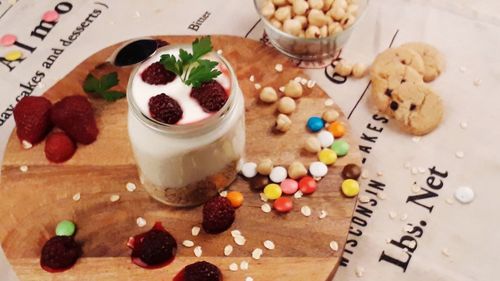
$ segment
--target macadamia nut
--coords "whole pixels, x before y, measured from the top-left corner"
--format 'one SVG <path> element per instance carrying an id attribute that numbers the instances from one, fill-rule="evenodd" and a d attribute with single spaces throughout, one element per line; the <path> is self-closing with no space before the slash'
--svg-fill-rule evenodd
<path id="1" fill-rule="evenodd" d="M 352 76 L 356 78 L 361 78 L 365 75 L 367 67 L 363 64 L 361 63 L 357 63 L 353 65 L 352 72 Z"/>
<path id="2" fill-rule="evenodd" d="M 328 30 L 327 25 L 325 25 L 321 27 L 320 30 L 320 37 L 323 38 L 328 36 Z"/>
<path id="3" fill-rule="evenodd" d="M 331 8 L 333 3 L 336 0 L 324 0 L 323 11 L 326 12 Z"/>
<path id="4" fill-rule="evenodd" d="M 291 18 L 291 6 L 284 6 L 279 8 L 275 11 L 274 16 L 277 20 L 284 22 L 286 20 Z"/>
<path id="5" fill-rule="evenodd" d="M 295 36 L 299 36 L 302 30 L 302 25 L 300 21 L 295 19 L 286 19 L 283 24 L 283 31 L 284 31 Z"/>
<path id="6" fill-rule="evenodd" d="M 308 22 L 306 17 L 301 15 L 297 16 L 295 16 L 294 19 L 300 21 L 302 29 L 305 29 L 307 26 Z"/>
<path id="7" fill-rule="evenodd" d="M 342 26 L 337 22 L 333 22 L 333 23 L 328 25 L 328 32 L 329 36 L 335 35 L 343 30 Z"/>
<path id="8" fill-rule="evenodd" d="M 299 161 L 295 161 L 291 163 L 288 168 L 288 176 L 292 179 L 298 179 L 304 177 L 306 174 L 307 176 L 307 170 L 304 165 L 300 162 Z"/>
<path id="9" fill-rule="evenodd" d="M 295 101 L 291 98 L 287 96 L 281 98 L 278 103 L 278 108 L 279 112 L 285 114 L 289 114 L 296 110 L 296 105 Z"/>
<path id="10" fill-rule="evenodd" d="M 272 0 L 273 4 L 277 6 L 282 6 L 287 4 L 287 0 Z"/>
<path id="11" fill-rule="evenodd" d="M 323 12 L 323 11 L 316 9 L 311 9 L 308 15 L 308 20 L 310 25 L 314 25 L 320 27 L 321 27 L 327 23 L 326 15 Z"/>
<path id="12" fill-rule="evenodd" d="M 335 67 L 335 72 L 340 75 L 343 76 L 348 76 L 351 74 L 352 70 L 352 65 L 342 60 L 340 61 L 339 61 Z"/>
<path id="13" fill-rule="evenodd" d="M 269 175 L 274 166 L 272 160 L 268 158 L 266 158 L 258 163 L 257 168 L 256 168 L 258 173 L 262 175 Z"/>
<path id="14" fill-rule="evenodd" d="M 337 7 L 341 8 L 345 10 L 347 8 L 348 4 L 346 0 L 335 0 L 332 5 L 333 8 Z"/>
<path id="15" fill-rule="evenodd" d="M 339 116 L 339 112 L 335 110 L 331 109 L 333 110 L 328 110 L 323 113 L 322 116 L 322 120 L 323 118 L 326 122 L 331 123 L 337 120 Z"/>
<path id="16" fill-rule="evenodd" d="M 290 119 L 287 115 L 283 114 L 279 114 L 276 121 L 276 129 L 282 132 L 285 132 L 289 130 L 291 126 L 292 123 Z"/>
<path id="17" fill-rule="evenodd" d="M 347 15 L 349 16 L 345 18 L 341 21 L 341 25 L 342 24 L 344 29 L 345 29 L 351 26 L 355 21 L 355 17 L 352 15 Z"/>
<path id="18" fill-rule="evenodd" d="M 321 149 L 321 145 L 319 141 L 316 137 L 312 136 L 311 136 L 306 139 L 304 148 L 305 148 L 306 151 L 313 153 L 318 153 Z"/>
<path id="19" fill-rule="evenodd" d="M 274 18 L 273 17 L 270 21 L 272 25 L 279 29 L 283 28 L 282 27 L 282 23 L 278 20 Z"/>
<path id="20" fill-rule="evenodd" d="M 323 9 L 324 4 L 323 0 L 308 0 L 309 5 L 311 9 L 316 9 L 320 10 Z"/>
<path id="21" fill-rule="evenodd" d="M 309 6 L 308 2 L 307 2 L 304 0 L 295 0 L 293 3 L 293 12 L 297 15 L 305 15 L 307 10 L 308 10 Z"/>
<path id="22" fill-rule="evenodd" d="M 270 87 L 264 87 L 261 91 L 259 96 L 260 100 L 266 103 L 273 103 L 277 101 L 278 100 L 278 96 L 274 88 Z"/>
<path id="23" fill-rule="evenodd" d="M 334 6 L 330 11 L 329 9 L 328 15 L 332 17 L 334 20 L 339 21 L 345 18 L 346 17 L 346 13 L 344 9 L 345 8 L 337 7 L 339 6 Z"/>
<path id="24" fill-rule="evenodd" d="M 320 36 L 320 29 L 316 26 L 312 25 L 308 27 L 305 32 L 305 37 L 308 38 L 319 38 Z"/>
<path id="25" fill-rule="evenodd" d="M 284 93 L 287 97 L 296 98 L 297 98 L 301 97 L 303 93 L 303 89 L 301 84 L 297 81 L 293 80 L 290 80 L 285 86 Z"/>
<path id="26" fill-rule="evenodd" d="M 273 16 L 275 12 L 275 8 L 274 4 L 270 1 L 268 1 L 262 6 L 261 11 L 262 15 L 266 17 L 267 18 L 269 18 Z"/>

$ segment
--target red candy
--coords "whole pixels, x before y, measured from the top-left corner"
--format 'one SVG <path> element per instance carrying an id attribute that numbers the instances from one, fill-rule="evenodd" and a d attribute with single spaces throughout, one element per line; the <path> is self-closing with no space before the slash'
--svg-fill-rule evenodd
<path id="1" fill-rule="evenodd" d="M 298 182 L 292 179 L 285 179 L 285 180 L 281 182 L 280 186 L 282 191 L 284 194 L 291 195 L 295 193 L 298 189 Z"/>
<path id="2" fill-rule="evenodd" d="M 284 213 L 288 212 L 293 208 L 293 204 L 292 200 L 288 197 L 280 197 L 274 201 L 274 209 L 275 209 L 279 212 Z"/>
<path id="3" fill-rule="evenodd" d="M 313 178 L 309 176 L 306 176 L 301 179 L 300 180 L 298 184 L 299 186 L 299 188 L 303 194 L 310 194 L 314 192 L 317 188 L 317 183 Z"/>

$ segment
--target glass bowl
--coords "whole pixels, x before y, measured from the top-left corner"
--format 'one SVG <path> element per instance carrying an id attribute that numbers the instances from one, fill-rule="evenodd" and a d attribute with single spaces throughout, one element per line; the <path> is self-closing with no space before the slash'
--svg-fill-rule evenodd
<path id="1" fill-rule="evenodd" d="M 358 0 L 357 2 L 358 8 L 356 18 L 353 24 L 352 24 L 345 29 L 331 36 L 320 38 L 304 38 L 295 36 L 285 32 L 272 24 L 261 12 L 262 5 L 271 0 L 254 0 L 255 7 L 264 25 L 264 29 L 271 44 L 278 50 L 284 54 L 295 59 L 307 61 L 319 61 L 336 57 L 341 48 L 346 44 L 353 30 L 364 14 L 368 5 L 368 0 Z"/>

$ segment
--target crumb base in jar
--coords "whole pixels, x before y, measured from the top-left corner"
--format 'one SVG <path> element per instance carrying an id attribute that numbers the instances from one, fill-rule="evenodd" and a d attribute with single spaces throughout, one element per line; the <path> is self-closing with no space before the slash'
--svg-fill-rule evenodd
<path id="1" fill-rule="evenodd" d="M 238 159 L 226 165 L 222 170 L 221 170 L 216 173 L 196 182 L 190 184 L 184 187 L 178 187 L 172 188 L 161 186 L 157 186 L 149 182 L 141 176 L 143 186 L 153 198 L 167 205 L 175 207 L 190 207 L 199 205 L 204 203 L 218 194 L 233 182 L 236 178 L 238 173 L 237 169 Z"/>

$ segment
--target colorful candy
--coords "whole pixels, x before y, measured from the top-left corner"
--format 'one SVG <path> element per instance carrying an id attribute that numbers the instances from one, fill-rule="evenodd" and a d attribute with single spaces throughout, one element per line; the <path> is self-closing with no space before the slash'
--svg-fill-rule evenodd
<path id="1" fill-rule="evenodd" d="M 474 192 L 470 187 L 466 186 L 461 186 L 455 191 L 454 196 L 457 200 L 458 201 L 463 204 L 467 204 L 473 201 L 475 196 L 474 193 Z"/>
<path id="2" fill-rule="evenodd" d="M 250 179 L 249 180 L 250 188 L 255 191 L 262 191 L 267 184 L 269 184 L 270 181 L 268 176 L 258 175 Z"/>
<path id="3" fill-rule="evenodd" d="M 73 236 L 75 232 L 76 228 L 75 224 L 72 221 L 68 220 L 63 220 L 57 224 L 55 231 L 57 236 Z"/>
<path id="4" fill-rule="evenodd" d="M 273 184 L 268 184 L 264 189 L 264 193 L 265 195 L 268 199 L 273 200 L 280 198 L 282 193 L 281 187 L 277 184 Z"/>
<path id="5" fill-rule="evenodd" d="M 242 165 L 241 173 L 247 178 L 252 178 L 257 175 L 257 164 L 253 162 L 246 162 L 246 163 Z"/>
<path id="6" fill-rule="evenodd" d="M 328 167 L 323 162 L 315 161 L 317 162 L 312 162 L 309 167 L 309 172 L 313 177 L 318 178 L 324 177 L 327 173 L 328 171 Z"/>
<path id="7" fill-rule="evenodd" d="M 326 149 L 322 149 L 318 154 L 318 157 L 321 162 L 327 165 L 330 165 L 335 163 L 337 159 L 337 155 L 335 151 L 331 150 L 332 149 L 324 148 Z"/>
<path id="8" fill-rule="evenodd" d="M 278 212 L 285 213 L 291 211 L 293 207 L 293 203 L 291 199 L 288 197 L 281 197 L 276 200 L 275 200 L 273 205 L 275 210 L 276 209 Z"/>
<path id="9" fill-rule="evenodd" d="M 342 123 L 341 123 L 337 121 L 332 123 L 328 126 L 328 131 L 332 133 L 333 134 L 335 138 L 339 138 L 343 136 L 345 133 L 345 128 Z"/>
<path id="10" fill-rule="evenodd" d="M 336 156 L 342 157 L 346 155 L 348 153 L 349 149 L 349 145 L 346 141 L 342 140 L 338 140 L 334 142 L 331 148 L 338 155 Z"/>
<path id="11" fill-rule="evenodd" d="M 59 13 L 58 13 L 54 10 L 49 10 L 44 13 L 42 17 L 42 20 L 48 22 L 56 22 L 59 18 Z"/>
<path id="12" fill-rule="evenodd" d="M 314 117 L 310 117 L 307 122 L 307 127 L 310 131 L 315 132 L 317 132 L 324 128 L 324 121 L 320 117 L 312 116 Z"/>
<path id="13" fill-rule="evenodd" d="M 22 56 L 22 52 L 18 50 L 14 50 L 9 52 L 5 55 L 5 59 L 8 61 L 15 61 L 21 58 Z"/>
<path id="14" fill-rule="evenodd" d="M 281 182 L 280 186 L 283 193 L 289 195 L 291 195 L 295 193 L 298 189 L 298 182 L 292 179 L 285 179 L 285 180 Z"/>
<path id="15" fill-rule="evenodd" d="M 0 45 L 7 47 L 12 45 L 16 42 L 17 38 L 15 35 L 11 34 L 4 34 L 0 39 Z"/>
<path id="16" fill-rule="evenodd" d="M 280 166 L 275 166 L 271 171 L 271 172 L 269 176 L 272 182 L 279 183 L 281 182 L 287 178 L 287 171 L 284 167 Z"/>
<path id="17" fill-rule="evenodd" d="M 359 193 L 360 189 L 359 184 L 356 180 L 351 179 L 347 179 L 342 182 L 341 189 L 344 195 L 348 197 L 353 197 L 357 195 Z"/>
<path id="18" fill-rule="evenodd" d="M 317 183 L 313 178 L 309 176 L 305 176 L 298 183 L 300 191 L 304 194 L 310 194 L 314 192 L 317 188 Z"/>
<path id="19" fill-rule="evenodd" d="M 226 197 L 230 202 L 232 206 L 232 207 L 237 208 L 241 206 L 244 200 L 243 194 L 240 192 L 236 191 L 232 191 L 228 193 Z"/>
<path id="20" fill-rule="evenodd" d="M 354 164 L 349 164 L 345 166 L 342 171 L 342 175 L 344 179 L 353 179 L 357 180 L 360 177 L 361 173 L 361 169 L 358 165 Z"/>
<path id="21" fill-rule="evenodd" d="M 317 137 L 320 143 L 321 147 L 326 148 L 324 147 L 329 147 L 333 144 L 334 140 L 334 135 L 330 132 L 326 130 L 321 130 L 317 135 Z"/>

